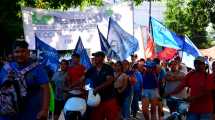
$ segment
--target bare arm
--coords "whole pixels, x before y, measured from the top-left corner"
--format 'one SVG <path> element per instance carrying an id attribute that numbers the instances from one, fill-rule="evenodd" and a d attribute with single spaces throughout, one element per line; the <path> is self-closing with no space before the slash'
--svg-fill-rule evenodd
<path id="1" fill-rule="evenodd" d="M 42 102 L 42 110 L 48 110 L 49 108 L 50 94 L 49 84 L 44 84 L 46 85 L 41 85 L 42 90 L 43 94 L 43 98 L 42 96 L 43 99 Z"/>
<path id="2" fill-rule="evenodd" d="M 187 79 L 183 79 L 185 80 L 182 80 L 180 84 L 179 83 L 179 87 L 178 85 L 175 90 L 168 94 L 169 95 L 173 95 L 178 93 L 182 90 L 183 90 L 185 86 L 186 88 L 187 83 Z"/>
<path id="3" fill-rule="evenodd" d="M 128 82 L 128 76 L 127 76 L 123 78 L 123 86 L 117 90 L 119 91 L 117 92 L 121 93 L 127 88 Z"/>
<path id="4" fill-rule="evenodd" d="M 42 119 L 40 120 L 47 119 L 48 115 L 49 108 L 50 94 L 49 84 L 45 84 L 40 86 L 42 90 L 42 106 L 40 111 L 37 116 L 37 119 Z"/>

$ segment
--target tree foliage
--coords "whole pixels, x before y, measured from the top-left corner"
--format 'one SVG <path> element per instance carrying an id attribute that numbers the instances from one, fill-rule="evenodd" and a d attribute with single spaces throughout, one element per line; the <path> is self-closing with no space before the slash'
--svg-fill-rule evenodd
<path id="1" fill-rule="evenodd" d="M 179 34 L 185 34 L 200 48 L 204 48 L 209 46 L 210 41 L 207 40 L 207 34 L 206 27 L 210 24 L 208 23 L 213 23 L 214 26 L 215 24 L 215 0 L 170 0 L 172 1 L 167 1 L 167 9 L 165 15 L 165 24 L 173 31 Z"/>

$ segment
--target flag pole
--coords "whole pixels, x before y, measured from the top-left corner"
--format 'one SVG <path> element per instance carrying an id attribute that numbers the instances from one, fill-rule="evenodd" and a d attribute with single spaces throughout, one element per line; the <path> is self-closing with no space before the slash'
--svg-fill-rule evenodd
<path id="1" fill-rule="evenodd" d="M 133 41 L 134 39 L 134 33 L 135 35 L 134 28 L 134 23 L 135 25 L 134 20 L 134 0 L 132 0 L 132 15 L 133 27 L 133 32 L 132 30 L 133 34 Z M 134 54 L 134 53 L 133 52 L 133 54 Z"/>
<path id="2" fill-rule="evenodd" d="M 149 26 L 148 24 L 149 28 L 149 34 L 151 31 L 151 0 L 149 0 L 149 24 L 148 22 Z"/>
<path id="3" fill-rule="evenodd" d="M 157 53 L 156 50 L 156 44 L 154 42 L 153 29 L 151 22 L 151 0 L 149 0 L 149 24 L 148 22 L 149 26 L 149 30 L 148 28 L 149 32 L 149 35 L 150 33 L 152 38 L 155 48 L 154 46 L 155 53 Z"/>

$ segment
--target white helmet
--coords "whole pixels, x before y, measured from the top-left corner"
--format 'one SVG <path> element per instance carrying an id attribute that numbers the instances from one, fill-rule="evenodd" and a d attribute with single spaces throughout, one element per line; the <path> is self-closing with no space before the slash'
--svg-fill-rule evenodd
<path id="1" fill-rule="evenodd" d="M 80 115 L 84 115 L 84 114 L 86 111 L 87 106 L 86 103 L 85 99 L 77 97 L 71 97 L 73 98 L 69 98 L 66 102 L 64 106 L 64 113 L 66 113 L 68 111 L 78 111 L 82 114 Z"/>
<path id="2" fill-rule="evenodd" d="M 101 98 L 99 94 L 97 93 L 95 96 L 93 93 L 93 89 L 90 89 L 88 93 L 87 105 L 92 106 L 90 107 L 95 107 L 99 105 L 101 101 Z"/>

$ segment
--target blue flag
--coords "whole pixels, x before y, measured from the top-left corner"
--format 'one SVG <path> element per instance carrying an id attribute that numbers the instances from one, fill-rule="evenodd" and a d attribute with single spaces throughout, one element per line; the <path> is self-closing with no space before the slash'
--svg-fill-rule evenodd
<path id="1" fill-rule="evenodd" d="M 105 53 L 107 57 L 112 59 L 119 60 L 120 60 L 119 56 L 117 55 L 115 51 L 113 51 L 107 40 L 100 31 L 98 27 L 97 25 L 97 27 L 100 40 L 100 42 L 101 50 Z"/>
<path id="2" fill-rule="evenodd" d="M 80 55 L 80 63 L 85 66 L 86 69 L 89 69 L 92 65 L 90 61 L 89 57 L 86 50 L 83 45 L 81 38 L 79 37 L 78 41 L 75 48 L 74 53 L 76 53 Z"/>
<path id="3" fill-rule="evenodd" d="M 185 49 L 180 51 L 180 55 L 182 59 L 182 62 L 185 63 L 186 66 L 192 68 L 194 68 L 194 66 L 193 62 L 197 56 L 202 56 L 202 55 L 198 49 L 187 36 L 185 36 L 185 40 L 186 44 L 184 45 L 187 45 L 183 48 Z M 190 52 L 187 52 L 188 51 Z"/>
<path id="4" fill-rule="evenodd" d="M 187 36 L 184 36 L 176 34 L 176 33 L 169 30 L 161 23 L 157 20 L 155 18 L 151 17 L 150 20 L 151 20 L 152 30 L 153 36 L 155 43 L 161 46 L 166 47 L 173 48 L 178 50 L 181 51 L 182 62 L 183 62 L 189 67 L 193 68 L 193 62 L 194 58 L 198 56 L 202 56 L 199 50 L 198 49 Z"/>
<path id="5" fill-rule="evenodd" d="M 118 23 L 111 18 L 109 20 L 108 35 L 107 39 L 112 49 L 112 50 L 116 52 L 120 59 L 120 60 L 124 60 L 126 59 L 132 54 L 139 49 L 139 47 L 138 40 L 133 36 L 128 33 L 122 29 Z"/>
<path id="6" fill-rule="evenodd" d="M 172 48 L 177 49 L 177 50 L 182 48 L 184 43 L 184 38 L 185 40 L 184 36 L 178 35 L 176 33 L 172 32 L 165 27 L 164 25 L 154 18 L 152 17 L 150 17 L 152 29 L 153 38 L 156 44 L 158 44 L 160 46 Z"/>
<path id="7" fill-rule="evenodd" d="M 49 69 L 53 71 L 57 71 L 59 64 L 59 56 L 57 50 L 53 48 L 39 39 L 36 35 L 35 37 L 36 43 L 36 50 L 38 51 L 38 55 L 39 59 L 42 63 L 42 64 L 46 65 Z"/>

